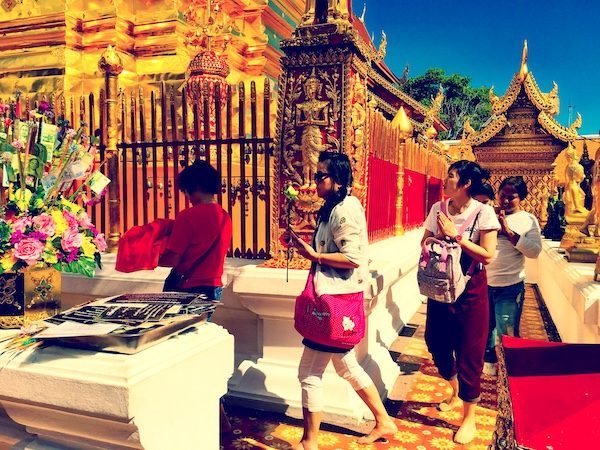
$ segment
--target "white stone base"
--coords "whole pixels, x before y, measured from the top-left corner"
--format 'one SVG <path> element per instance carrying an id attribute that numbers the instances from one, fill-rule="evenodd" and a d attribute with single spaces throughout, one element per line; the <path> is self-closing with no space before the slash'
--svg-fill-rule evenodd
<path id="1" fill-rule="evenodd" d="M 225 267 L 223 299 L 212 320 L 225 328 L 235 336 L 235 372 L 229 384 L 228 401 L 246 404 L 251 401 L 254 406 L 268 410 L 283 411 L 298 417 L 300 411 L 300 387 L 297 378 L 297 370 L 302 350 L 301 338 L 295 331 L 293 325 L 294 300 L 304 286 L 307 275 L 305 271 L 290 270 L 289 282 L 285 282 L 285 270 L 256 268 L 262 262 L 227 258 Z M 383 397 L 391 390 L 400 372 L 398 366 L 391 358 L 388 349 L 402 328 L 420 307 L 422 298 L 417 291 L 416 272 L 422 228 L 399 237 L 383 240 L 370 246 L 372 289 L 365 302 L 368 318 L 366 337 L 356 348 L 358 360 L 368 372 Z M 159 292 L 168 273 L 166 268 L 125 274 L 114 271 L 114 255 L 104 255 L 103 260 L 104 269 L 93 279 L 63 274 L 64 307 L 94 298 L 128 292 Z M 326 397 L 326 416 L 337 418 L 336 422 L 354 423 L 371 414 L 346 382 L 338 377 L 330 366 L 324 377 Z"/>
<path id="2" fill-rule="evenodd" d="M 297 379 L 298 364 L 303 350 L 300 336 L 294 329 L 293 318 L 295 298 L 303 289 L 307 275 L 306 271 L 289 270 L 289 282 L 285 282 L 285 269 L 268 269 L 246 266 L 237 271 L 233 279 L 233 293 L 240 298 L 240 303 L 259 317 L 256 352 L 248 354 L 246 359 L 241 360 L 236 373 L 230 382 L 229 399 L 269 410 L 284 411 L 291 416 L 299 416 L 301 409 L 300 385 Z M 416 268 L 420 247 L 421 230 L 415 230 L 402 237 L 384 240 L 371 246 L 371 268 L 373 277 L 371 293 L 366 296 L 367 326 L 365 338 L 356 348 L 358 360 L 373 380 L 383 398 L 391 391 L 400 372 L 398 365 L 392 360 L 388 348 L 397 337 L 399 331 L 419 308 L 421 301 L 416 280 Z M 373 418 L 371 413 L 346 381 L 340 378 L 330 365 L 325 373 L 323 381 L 326 394 L 324 412 L 329 421 L 349 423 L 358 423 L 364 418 Z M 227 325 L 233 334 L 237 336 L 235 325 L 231 322 Z"/>
<path id="3" fill-rule="evenodd" d="M 193 449 L 219 449 L 219 399 L 227 392 L 227 381 L 233 370 L 233 336 L 216 324 L 204 324 L 134 355 L 123 355 L 71 349 L 51 346 L 31 353 L 27 352 L 7 363 L 5 354 L 2 358 L 3 369 L 0 373 L 0 402 L 10 418 L 36 438 L 20 448 L 33 449 L 144 449 L 148 450 Z M 207 364 L 211 361 L 218 361 L 218 364 Z"/>
<path id="4" fill-rule="evenodd" d="M 600 283 L 593 281 L 594 263 L 569 263 L 558 250 L 560 243 L 544 239 L 542 252 L 537 260 L 526 260 L 527 282 L 537 283 L 541 294 L 546 304 L 563 342 L 576 343 L 600 343 L 600 316 L 599 312 L 600 298 Z"/>

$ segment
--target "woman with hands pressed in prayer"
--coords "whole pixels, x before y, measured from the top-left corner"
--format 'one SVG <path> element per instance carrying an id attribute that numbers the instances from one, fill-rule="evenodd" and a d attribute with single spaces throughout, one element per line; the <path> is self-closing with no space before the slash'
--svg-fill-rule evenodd
<path id="1" fill-rule="evenodd" d="M 488 333 L 489 313 L 486 272 L 484 266 L 490 263 L 495 254 L 497 235 L 500 225 L 492 206 L 482 204 L 473 198 L 474 194 L 480 192 L 483 183 L 490 175 L 475 162 L 460 160 L 451 165 L 444 183 L 444 190 L 447 215 L 442 212 L 441 202 L 434 203 L 424 223 L 425 231 L 422 242 L 433 236 L 458 243 L 462 249 L 461 266 L 464 274 L 470 271 L 471 275 L 464 292 L 460 295 L 455 303 L 444 303 L 428 298 L 425 338 L 430 353 L 441 376 L 449 382 L 452 389 L 452 395 L 438 406 L 440 410 L 447 411 L 458 407 L 462 400 L 464 415 L 463 422 L 454 437 L 455 442 L 465 444 L 474 439 L 476 432 L 476 406 L 481 394 L 480 379 L 484 363 L 484 355 Z M 476 213 L 474 221 L 460 235 L 457 230 Z"/>

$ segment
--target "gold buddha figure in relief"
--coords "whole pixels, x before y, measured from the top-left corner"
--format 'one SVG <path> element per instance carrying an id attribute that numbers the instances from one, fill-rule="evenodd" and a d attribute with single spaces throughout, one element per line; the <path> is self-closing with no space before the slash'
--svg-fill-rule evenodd
<path id="1" fill-rule="evenodd" d="M 330 125 L 330 102 L 317 99 L 321 89 L 321 83 L 315 75 L 314 69 L 304 85 L 305 101 L 296 104 L 295 125 L 302 128 L 300 149 L 302 153 L 303 188 L 307 188 L 312 184 L 314 184 L 313 177 L 317 169 L 318 159 L 320 152 L 326 150 L 329 146 L 323 143 L 322 128 Z"/>

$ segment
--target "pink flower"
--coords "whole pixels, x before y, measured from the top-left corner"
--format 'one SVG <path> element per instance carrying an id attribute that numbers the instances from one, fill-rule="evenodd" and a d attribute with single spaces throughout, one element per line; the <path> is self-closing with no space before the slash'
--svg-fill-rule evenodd
<path id="1" fill-rule="evenodd" d="M 14 231 L 20 231 L 24 233 L 26 228 L 27 227 L 32 225 L 32 221 L 31 217 L 25 216 L 17 219 L 12 223 Z"/>
<path id="2" fill-rule="evenodd" d="M 63 216 L 67 222 L 68 226 L 72 229 L 77 230 L 79 223 L 77 217 L 73 214 L 67 210 L 66 209 L 61 212 L 63 212 Z"/>
<path id="3" fill-rule="evenodd" d="M 67 229 L 62 235 L 61 242 L 61 246 L 65 252 L 70 252 L 76 250 L 80 248 L 82 243 L 82 234 L 77 232 L 76 230 L 71 229 Z"/>
<path id="4" fill-rule="evenodd" d="M 37 239 L 29 238 L 25 238 L 15 244 L 14 249 L 14 256 L 25 261 L 29 265 L 33 265 L 37 263 L 41 257 L 44 249 L 44 244 Z"/>
<path id="5" fill-rule="evenodd" d="M 34 229 L 48 236 L 52 236 L 55 232 L 56 226 L 54 219 L 48 214 L 43 213 L 34 217 L 32 221 L 33 223 Z"/>
<path id="6" fill-rule="evenodd" d="M 88 214 L 84 210 L 79 216 L 79 225 L 85 229 L 88 229 L 93 226 L 93 224 L 90 219 Z"/>
<path id="7" fill-rule="evenodd" d="M 105 240 L 104 233 L 98 233 L 97 236 L 92 239 L 92 241 L 96 246 L 99 252 L 103 252 L 107 249 L 107 245 Z"/>
<path id="8" fill-rule="evenodd" d="M 42 113 L 46 112 L 49 108 L 50 106 L 48 102 L 44 100 L 40 101 L 40 102 L 38 106 L 38 110 L 41 114 Z"/>

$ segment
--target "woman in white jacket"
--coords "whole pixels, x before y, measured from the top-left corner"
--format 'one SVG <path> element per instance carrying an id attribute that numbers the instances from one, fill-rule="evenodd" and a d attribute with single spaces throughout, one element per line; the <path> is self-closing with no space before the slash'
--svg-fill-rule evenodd
<path id="1" fill-rule="evenodd" d="M 318 212 L 318 223 L 311 246 L 293 233 L 299 253 L 316 265 L 314 282 L 317 295 L 363 292 L 369 280 L 368 261 L 368 236 L 364 210 L 359 200 L 347 194 L 352 183 L 352 168 L 348 157 L 344 153 L 323 152 L 319 154 L 318 170 L 314 175 L 318 196 L 326 201 Z M 347 380 L 374 415 L 376 423 L 374 429 L 367 435 L 358 440 L 358 444 L 369 444 L 386 435 L 394 434 L 398 428 L 389 416 L 371 378 L 359 364 L 353 349 L 326 346 L 305 338 L 303 342 L 305 347 L 299 366 L 298 378 L 301 383 L 304 431 L 301 441 L 294 450 L 318 450 L 318 434 L 324 406 L 322 380 L 323 374 L 328 364 L 332 362 L 339 376 Z"/>
<path id="2" fill-rule="evenodd" d="M 521 202 L 527 197 L 528 189 L 522 176 L 513 176 L 503 179 L 498 192 L 498 203 L 499 209 L 498 218 L 501 225 L 495 257 L 487 267 L 488 285 L 488 296 L 490 304 L 490 329 L 485 358 L 486 363 L 496 364 L 496 355 L 495 348 L 497 335 L 519 336 L 519 323 L 523 304 L 525 272 L 525 257 L 535 258 L 541 253 L 541 236 L 540 227 L 536 217 L 521 209 Z M 493 372 L 494 368 L 486 364 L 486 372 Z"/>

